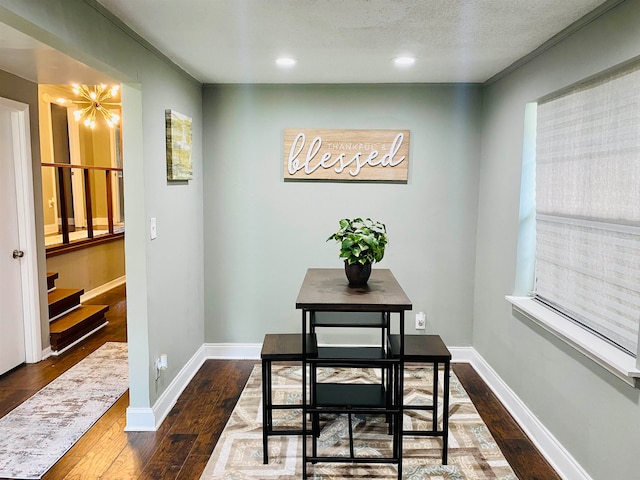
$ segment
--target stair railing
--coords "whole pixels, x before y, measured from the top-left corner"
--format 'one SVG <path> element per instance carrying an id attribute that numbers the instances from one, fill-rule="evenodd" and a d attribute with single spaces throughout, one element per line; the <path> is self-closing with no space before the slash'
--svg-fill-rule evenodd
<path id="1" fill-rule="evenodd" d="M 47 252 L 71 244 L 68 206 L 70 199 L 67 194 L 73 190 L 70 184 L 70 176 L 64 174 L 65 170 L 82 172 L 83 178 L 82 184 L 86 224 L 87 238 L 72 243 L 86 243 L 94 239 L 94 221 L 92 193 L 93 189 L 90 172 L 104 171 L 105 177 L 105 194 L 107 229 L 109 235 L 115 235 L 123 232 L 123 228 L 119 228 L 117 233 L 115 229 L 114 214 L 114 199 L 112 181 L 114 171 L 121 178 L 123 168 L 55 163 L 41 163 L 42 167 L 56 169 L 57 189 L 60 211 L 59 211 L 62 242 L 47 248 Z"/>

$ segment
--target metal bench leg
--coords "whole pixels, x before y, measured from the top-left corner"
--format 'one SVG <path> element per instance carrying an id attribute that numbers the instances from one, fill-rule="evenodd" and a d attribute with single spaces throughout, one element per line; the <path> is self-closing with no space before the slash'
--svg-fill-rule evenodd
<path id="1" fill-rule="evenodd" d="M 348 426 L 349 444 L 350 458 L 355 458 L 354 449 L 353 429 L 352 422 L 352 414 L 348 412 L 347 416 L 348 422 Z"/>
<path id="2" fill-rule="evenodd" d="M 263 463 L 268 464 L 268 434 L 271 429 L 271 423 L 270 418 L 271 410 L 270 406 L 271 394 L 271 384 L 270 380 L 271 372 L 271 362 L 264 360 L 262 362 L 262 406 L 263 410 L 262 414 L 263 422 Z"/>

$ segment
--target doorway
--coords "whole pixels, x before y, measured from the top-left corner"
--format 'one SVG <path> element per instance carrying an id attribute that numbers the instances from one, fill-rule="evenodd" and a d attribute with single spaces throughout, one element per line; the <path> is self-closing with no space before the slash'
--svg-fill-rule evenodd
<path id="1" fill-rule="evenodd" d="M 89 244 L 94 240 L 101 242 L 110 237 L 124 232 L 124 191 L 121 128 L 117 121 L 106 121 L 103 114 L 96 117 L 94 122 L 88 125 L 82 114 L 89 106 L 81 110 L 78 103 L 85 104 L 84 100 L 78 100 L 78 91 L 99 92 L 104 90 L 104 85 L 90 85 L 38 84 L 39 101 L 40 143 L 44 231 L 48 258 L 52 252 Z M 114 117 L 121 117 L 119 86 L 116 82 L 109 90 L 109 113 Z"/>
<path id="2" fill-rule="evenodd" d="M 33 215 L 33 187 L 30 142 L 28 105 L 0 97 L 0 167 L 3 173 L 0 177 L 0 221 L 3 226 L 0 231 L 0 303 L 3 307 L 3 314 L 0 320 L 0 328 L 4 334 L 0 337 L 0 374 L 5 372 L 26 361 L 35 363 L 41 359 L 40 317 L 35 226 Z"/>

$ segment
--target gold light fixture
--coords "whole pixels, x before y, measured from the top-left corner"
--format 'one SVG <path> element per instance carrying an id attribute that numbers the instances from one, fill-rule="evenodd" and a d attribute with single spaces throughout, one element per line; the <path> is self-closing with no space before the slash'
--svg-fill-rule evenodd
<path id="1" fill-rule="evenodd" d="M 112 110 L 115 107 L 119 107 L 121 103 L 108 101 L 116 96 L 119 90 L 119 85 L 115 85 L 109 88 L 104 84 L 92 86 L 73 84 L 73 93 L 82 98 L 78 100 L 70 100 L 71 103 L 78 105 L 78 109 L 73 112 L 74 117 L 76 121 L 84 120 L 84 125 L 93 129 L 96 124 L 96 117 L 100 114 L 109 127 L 113 128 L 120 120 L 120 116 Z M 57 99 L 58 103 L 67 103 L 66 99 Z"/>

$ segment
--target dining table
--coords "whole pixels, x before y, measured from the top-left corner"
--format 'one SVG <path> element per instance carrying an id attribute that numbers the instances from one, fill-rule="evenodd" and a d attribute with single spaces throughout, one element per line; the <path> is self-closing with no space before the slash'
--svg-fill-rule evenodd
<path id="1" fill-rule="evenodd" d="M 350 286 L 342 268 L 308 268 L 296 299 L 296 308 L 301 310 L 302 349 L 303 353 L 302 384 L 303 437 L 302 445 L 303 479 L 307 474 L 307 465 L 325 462 L 338 463 L 397 463 L 398 479 L 402 479 L 402 440 L 403 388 L 405 329 L 405 313 L 412 309 L 412 304 L 390 269 L 373 269 L 366 286 Z M 388 456 L 355 454 L 352 426 L 352 416 L 382 415 L 387 422 L 391 445 Z M 344 415 L 348 418 L 349 456 L 320 454 L 317 445 L 320 432 L 320 417 L 327 414 Z M 310 337 L 317 341 L 317 333 L 326 328 L 339 335 L 342 328 L 373 331 L 379 334 L 367 337 L 369 342 L 363 345 L 319 344 L 312 355 L 307 351 Z M 339 369 L 369 368 L 379 370 L 380 374 L 372 383 L 323 382 L 317 373 L 324 367 Z"/>

